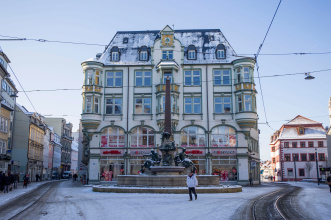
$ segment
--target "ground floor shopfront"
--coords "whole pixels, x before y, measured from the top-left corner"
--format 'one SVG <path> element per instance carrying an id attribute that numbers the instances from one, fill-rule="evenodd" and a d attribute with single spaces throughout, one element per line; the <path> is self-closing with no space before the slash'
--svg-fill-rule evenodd
<path id="1" fill-rule="evenodd" d="M 190 149 L 188 148 L 186 152 L 189 156 L 189 158 L 194 164 L 197 169 L 197 175 L 218 175 L 220 182 L 227 182 L 242 183 L 245 185 L 249 184 L 249 180 L 250 178 L 254 184 L 259 184 L 259 162 L 254 160 L 254 167 L 251 159 L 247 158 L 238 157 L 235 149 L 212 149 L 209 153 L 205 153 L 205 150 Z M 150 149 L 102 149 L 100 155 L 94 155 L 90 158 L 89 169 L 89 176 L 91 182 L 106 181 L 115 181 L 118 175 L 141 175 L 141 169 L 143 164 L 148 157 L 145 156 L 150 153 Z M 178 153 L 182 152 L 180 148 L 177 152 Z M 162 154 L 158 151 L 160 155 Z M 95 180 L 92 176 L 96 178 Z"/>

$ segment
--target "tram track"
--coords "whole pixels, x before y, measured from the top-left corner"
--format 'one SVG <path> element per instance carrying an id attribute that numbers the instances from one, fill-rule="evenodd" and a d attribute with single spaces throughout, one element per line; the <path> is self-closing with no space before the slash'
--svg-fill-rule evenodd
<path id="1" fill-rule="evenodd" d="M 0 207 L 0 220 L 6 220 L 25 219 L 29 216 L 33 218 L 32 216 L 36 216 L 36 210 L 39 209 L 39 210 L 46 205 L 46 201 L 49 200 L 50 196 L 55 189 L 55 186 L 61 182 L 50 182 L 44 184 L 37 188 L 25 194 L 20 196 L 6 204 Z"/>

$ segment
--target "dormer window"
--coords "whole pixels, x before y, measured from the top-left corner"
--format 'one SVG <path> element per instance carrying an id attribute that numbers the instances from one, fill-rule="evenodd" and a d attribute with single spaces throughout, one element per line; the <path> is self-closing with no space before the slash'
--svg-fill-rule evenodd
<path id="1" fill-rule="evenodd" d="M 111 50 L 111 60 L 114 61 L 119 61 L 120 56 L 118 47 L 114 46 Z"/>
<path id="2" fill-rule="evenodd" d="M 126 37 L 124 38 L 123 39 L 123 43 L 126 44 L 128 43 L 128 38 Z"/>
<path id="3" fill-rule="evenodd" d="M 165 60 L 172 60 L 173 58 L 173 51 L 169 50 L 165 50 L 167 51 L 162 51 L 162 59 Z"/>
<path id="4" fill-rule="evenodd" d="M 148 50 L 146 46 L 142 46 L 140 49 L 139 54 L 139 60 L 143 61 L 147 61 L 148 59 Z"/>
<path id="5" fill-rule="evenodd" d="M 189 45 L 188 48 L 187 59 L 191 60 L 195 60 L 196 58 L 196 47 L 193 45 Z"/>
<path id="6" fill-rule="evenodd" d="M 223 44 L 219 44 L 217 47 L 216 52 L 216 58 L 219 59 L 225 59 L 226 57 L 226 53 L 225 46 Z"/>
<path id="7" fill-rule="evenodd" d="M 305 130 L 304 127 L 299 127 L 299 135 L 304 135 L 305 131 L 304 133 Z"/>

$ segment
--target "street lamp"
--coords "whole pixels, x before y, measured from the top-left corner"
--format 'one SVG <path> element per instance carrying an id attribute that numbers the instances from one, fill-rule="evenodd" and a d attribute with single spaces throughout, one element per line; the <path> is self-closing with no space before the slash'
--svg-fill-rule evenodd
<path id="1" fill-rule="evenodd" d="M 305 79 L 308 80 L 314 79 L 315 77 L 310 75 L 310 73 L 305 73 L 306 76 Z"/>
<path id="2" fill-rule="evenodd" d="M 318 186 L 319 184 L 319 178 L 318 165 L 318 159 L 317 155 L 318 157 L 317 152 L 317 148 L 315 148 L 315 154 L 316 160 L 316 164 L 317 178 Z"/>

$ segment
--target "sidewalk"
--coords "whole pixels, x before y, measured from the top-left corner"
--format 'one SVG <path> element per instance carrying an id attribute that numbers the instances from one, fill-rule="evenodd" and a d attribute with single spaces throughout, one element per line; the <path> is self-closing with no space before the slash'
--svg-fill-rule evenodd
<path id="1" fill-rule="evenodd" d="M 18 189 L 14 189 L 8 193 L 4 193 L 3 191 L 0 191 L 0 206 L 1 206 L 16 198 L 17 197 L 29 192 L 39 187 L 39 186 L 51 181 L 43 181 L 41 182 L 30 182 L 30 184 L 28 184 L 27 188 L 23 188 L 23 182 L 18 183 L 17 188 Z M 52 180 L 52 181 L 56 181 L 57 180 Z"/>

